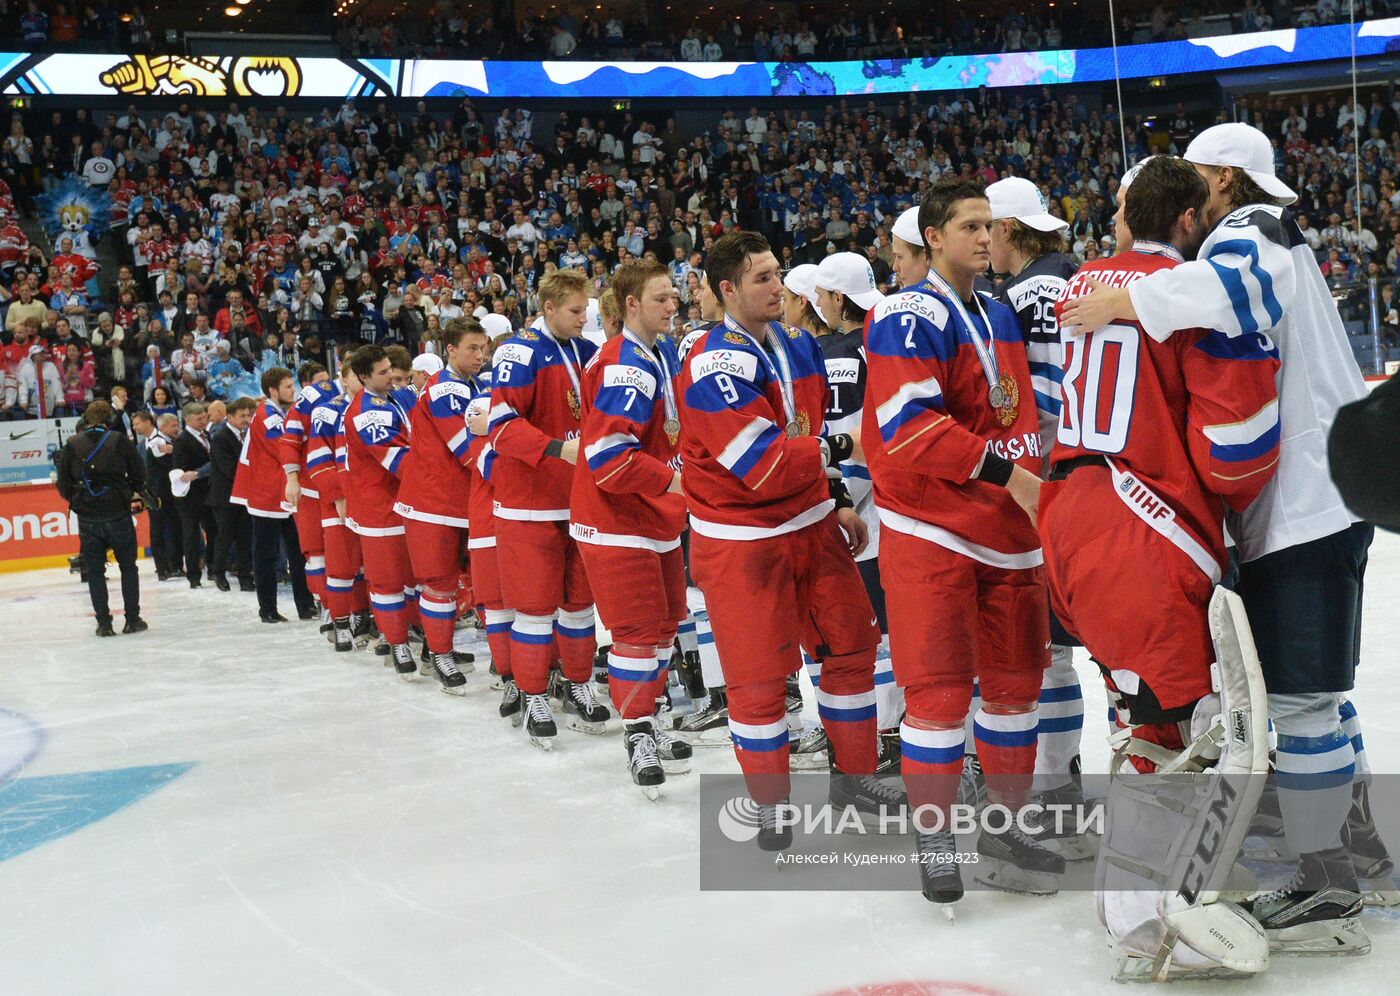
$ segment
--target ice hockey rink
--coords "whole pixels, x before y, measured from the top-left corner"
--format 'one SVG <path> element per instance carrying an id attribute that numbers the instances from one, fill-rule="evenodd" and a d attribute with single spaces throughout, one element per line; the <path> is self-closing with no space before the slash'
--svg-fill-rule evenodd
<path id="1" fill-rule="evenodd" d="M 334 655 L 312 624 L 260 625 L 251 595 L 157 583 L 143 561 L 145 635 L 96 639 L 85 588 L 62 570 L 0 577 L 0 994 L 377 993 L 922 993 L 951 995 L 1120 992 L 1089 894 L 1031 898 L 970 892 L 951 925 L 915 891 L 904 893 L 721 893 L 699 891 L 696 773 L 672 778 L 655 804 L 629 783 L 620 737 L 561 732 L 558 748 L 546 755 L 497 717 L 482 641 L 464 700 L 396 679 L 372 654 Z M 1372 766 L 1383 773 L 1400 764 L 1400 537 L 1379 533 L 1372 549 L 1358 702 Z M 1367 910 L 1372 954 L 1352 959 L 1275 959 L 1266 975 L 1243 983 L 1175 984 L 1171 993 L 1387 993 L 1400 970 L 1400 911 Z M 1079 660 L 1086 701 L 1085 770 L 1104 770 L 1102 687 L 1086 658 Z M 700 751 L 693 772 L 734 771 L 729 750 Z"/>

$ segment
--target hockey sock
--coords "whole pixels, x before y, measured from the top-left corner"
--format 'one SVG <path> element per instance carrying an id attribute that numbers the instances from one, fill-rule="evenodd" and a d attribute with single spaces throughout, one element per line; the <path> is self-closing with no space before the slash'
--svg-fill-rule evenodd
<path id="1" fill-rule="evenodd" d="M 698 648 L 697 637 L 697 624 L 694 616 L 688 613 L 686 618 L 680 622 L 677 631 L 677 637 L 680 643 L 682 652 L 687 653 L 696 652 Z"/>
<path id="2" fill-rule="evenodd" d="M 1342 845 L 1340 832 L 1351 806 L 1355 756 L 1351 741 L 1341 726 L 1341 715 L 1334 693 L 1269 695 L 1270 710 L 1277 733 L 1276 778 L 1286 841 L 1295 853 L 1304 854 Z"/>
<path id="3" fill-rule="evenodd" d="M 876 697 L 877 729 L 884 731 L 897 729 L 905 713 L 905 702 L 904 691 L 896 684 L 887 635 L 877 650 L 874 665 L 874 674 L 873 678 Z"/>
<path id="4" fill-rule="evenodd" d="M 981 709 L 983 704 L 980 692 L 980 683 L 975 677 L 973 681 L 971 703 L 964 722 L 965 740 L 970 749 L 969 753 L 976 755 L 978 747 L 975 737 L 974 719 Z"/>
<path id="5" fill-rule="evenodd" d="M 355 577 L 352 592 L 352 612 L 362 613 L 370 611 L 370 602 L 367 582 L 361 570 Z"/>
<path id="6" fill-rule="evenodd" d="M 821 686 L 822 662 L 821 658 L 814 658 L 804 649 L 802 652 L 802 659 L 804 667 L 810 679 L 814 689 L 819 690 Z"/>
<path id="7" fill-rule="evenodd" d="M 1342 730 L 1350 740 L 1354 754 L 1356 774 L 1362 778 L 1369 778 L 1371 771 L 1367 759 L 1358 715 L 1354 704 L 1344 696 L 1339 701 L 1339 713 Z"/>
<path id="8" fill-rule="evenodd" d="M 579 610 L 559 610 L 555 630 L 564 676 L 572 682 L 586 682 L 591 680 L 593 661 L 596 651 L 594 607 L 589 606 Z"/>
<path id="9" fill-rule="evenodd" d="M 630 721 L 653 715 L 655 696 L 653 692 L 658 672 L 658 662 L 655 647 L 633 644 L 614 643 L 608 653 L 608 690 L 613 705 L 623 720 Z"/>
<path id="10" fill-rule="evenodd" d="M 404 590 L 407 624 L 411 627 L 415 625 L 422 627 L 422 620 L 419 608 L 420 589 L 415 586 L 405 586 Z"/>
<path id="11" fill-rule="evenodd" d="M 323 599 L 323 603 L 333 618 L 343 618 L 348 616 L 352 613 L 354 578 L 336 578 L 328 576 L 325 579 L 325 593 Z"/>
<path id="12" fill-rule="evenodd" d="M 513 674 L 521 691 L 526 694 L 542 695 L 546 693 L 549 668 L 553 658 L 554 642 L 554 621 L 552 616 L 535 616 L 517 612 L 510 626 L 510 654 Z"/>
<path id="13" fill-rule="evenodd" d="M 457 608 L 456 595 L 452 593 L 439 592 L 432 589 L 424 589 L 418 603 L 418 610 L 421 618 L 427 645 L 432 653 L 452 653 Z"/>
<path id="14" fill-rule="evenodd" d="M 655 655 L 657 663 L 657 673 L 651 687 L 651 694 L 654 701 L 659 700 L 664 703 L 666 690 L 670 676 L 670 668 L 675 645 L 675 636 L 668 639 L 664 635 L 655 648 Z"/>
<path id="15" fill-rule="evenodd" d="M 978 755 L 987 783 L 989 800 L 1016 810 L 1028 802 L 1035 762 L 1038 719 L 1038 709 L 1033 706 L 1027 711 L 1008 714 L 988 712 L 985 704 L 974 716 L 974 730 Z"/>
<path id="16" fill-rule="evenodd" d="M 789 769 L 789 735 L 785 715 L 785 681 L 780 678 L 728 687 L 729 729 L 736 758 L 745 778 L 750 797 L 759 804 L 774 804 L 787 799 L 790 794 Z"/>
<path id="17" fill-rule="evenodd" d="M 724 687 L 725 680 L 707 611 L 701 610 L 694 613 L 696 625 L 697 647 L 701 663 L 702 678 L 707 688 Z"/>
<path id="18" fill-rule="evenodd" d="M 1073 758 L 1079 754 L 1084 712 L 1082 690 L 1072 664 L 1072 647 L 1056 646 L 1052 650 L 1050 667 L 1043 674 L 1039 700 L 1035 770 L 1037 791 L 1057 788 L 1070 782 L 1069 766 Z"/>
<path id="19" fill-rule="evenodd" d="M 948 728 L 924 728 L 916 718 L 908 717 L 900 726 L 901 770 L 910 805 L 915 812 L 918 825 L 931 830 L 935 825 L 934 816 L 916 813 L 926 807 L 945 815 L 956 797 L 966 748 L 963 726 Z"/>
<path id="20" fill-rule="evenodd" d="M 492 662 L 495 666 L 497 672 L 504 680 L 513 677 L 511 654 L 511 627 L 516 615 L 513 609 L 491 609 L 484 609 L 485 631 Z"/>
<path id="21" fill-rule="evenodd" d="M 386 641 L 394 645 L 406 643 L 409 625 L 403 592 L 385 594 L 370 592 L 370 603 L 376 625 Z"/>
<path id="22" fill-rule="evenodd" d="M 821 685 L 817 690 L 818 710 L 826 736 L 830 742 L 832 758 L 839 771 L 849 774 L 871 774 L 875 771 L 878 753 L 876 731 L 876 701 L 872 671 L 872 651 L 866 651 L 855 654 L 826 657 L 822 663 Z"/>
<path id="23" fill-rule="evenodd" d="M 326 578 L 325 557 L 321 555 L 307 555 L 305 562 L 304 572 L 307 585 L 310 591 L 323 605 L 325 604 Z"/>

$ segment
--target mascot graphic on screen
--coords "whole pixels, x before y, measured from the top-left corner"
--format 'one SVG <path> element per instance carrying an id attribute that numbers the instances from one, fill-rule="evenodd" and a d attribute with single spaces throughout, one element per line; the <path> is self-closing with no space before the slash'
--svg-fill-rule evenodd
<path id="1" fill-rule="evenodd" d="M 202 97 L 245 96 L 296 96 L 301 90 L 301 70 L 297 59 L 289 57 L 244 57 L 216 58 L 135 54 L 101 73 L 99 83 L 124 95 L 140 96 L 157 95 L 181 95 Z M 266 82 L 273 85 L 254 85 L 254 78 L 271 77 Z"/>

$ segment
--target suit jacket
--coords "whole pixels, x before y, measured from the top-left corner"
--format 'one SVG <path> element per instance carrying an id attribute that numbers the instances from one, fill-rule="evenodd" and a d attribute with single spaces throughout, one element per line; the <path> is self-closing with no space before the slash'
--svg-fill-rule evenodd
<path id="1" fill-rule="evenodd" d="M 190 482 L 190 490 L 183 500 L 197 507 L 209 504 L 211 460 L 211 447 L 207 448 L 192 430 L 185 428 L 176 436 L 172 457 L 174 469 L 199 472 L 199 476 Z"/>
<path id="2" fill-rule="evenodd" d="M 208 497 L 209 503 L 216 507 L 230 505 L 230 495 L 243 443 L 238 433 L 227 424 L 212 433 L 209 455 L 210 469 L 208 481 L 209 492 Z"/>
<path id="3" fill-rule="evenodd" d="M 143 452 L 147 467 L 150 491 L 164 503 L 172 502 L 172 490 L 168 475 L 173 466 L 173 450 L 159 456 L 150 448 L 152 443 L 158 441 L 166 442 L 166 438 L 157 431 L 147 438 Z"/>

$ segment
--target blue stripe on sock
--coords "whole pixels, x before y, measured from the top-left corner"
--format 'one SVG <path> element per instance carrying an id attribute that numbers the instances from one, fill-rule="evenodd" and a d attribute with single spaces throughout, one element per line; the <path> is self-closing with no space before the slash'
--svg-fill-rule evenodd
<path id="1" fill-rule="evenodd" d="M 1083 715 L 1043 718 L 1039 720 L 1035 732 L 1037 736 L 1052 733 L 1065 733 L 1083 730 Z"/>
<path id="2" fill-rule="evenodd" d="M 1062 702 L 1082 700 L 1082 692 L 1080 686 L 1076 684 L 1056 687 L 1042 688 L 1039 699 L 1040 703 Z"/>

